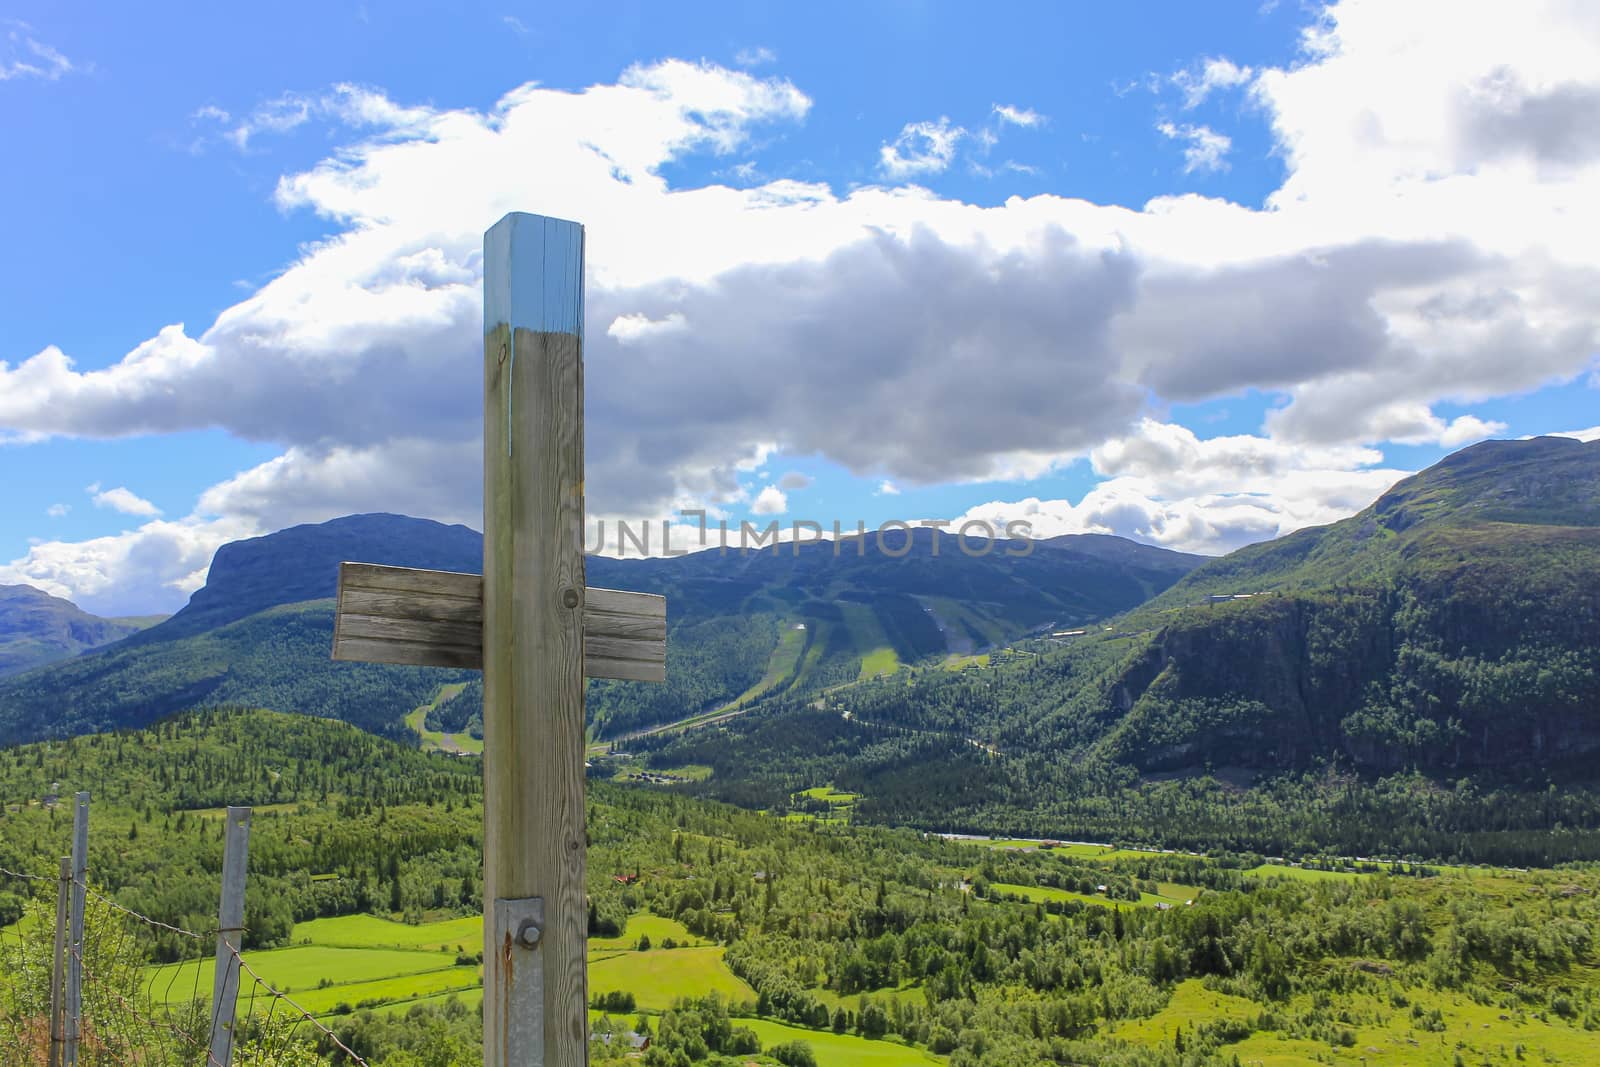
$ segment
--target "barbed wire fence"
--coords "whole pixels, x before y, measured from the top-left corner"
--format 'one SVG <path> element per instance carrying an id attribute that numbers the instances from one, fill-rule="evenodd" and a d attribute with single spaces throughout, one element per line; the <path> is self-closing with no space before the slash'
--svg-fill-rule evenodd
<path id="1" fill-rule="evenodd" d="M 250 808 L 229 808 L 219 923 L 200 932 L 155 919 L 114 901 L 90 884 L 86 859 L 88 799 L 80 793 L 75 801 L 74 854 L 55 875 L 0 868 L 0 890 L 25 899 L 20 919 L 0 929 L 0 1063 L 44 1067 L 321 1067 L 329 1063 L 367 1067 L 366 1061 L 315 1015 L 271 984 L 242 956 L 244 888 Z M 149 946 L 161 939 L 180 948 L 173 963 L 151 964 Z"/>

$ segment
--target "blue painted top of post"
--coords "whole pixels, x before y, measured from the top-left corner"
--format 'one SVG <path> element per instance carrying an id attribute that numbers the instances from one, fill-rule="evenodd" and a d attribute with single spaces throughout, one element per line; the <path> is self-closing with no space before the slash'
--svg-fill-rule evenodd
<path id="1" fill-rule="evenodd" d="M 583 309 L 584 230 L 579 223 L 515 211 L 505 216 L 484 234 L 484 325 L 486 333 L 502 325 L 545 332 L 571 333 L 582 337 Z"/>

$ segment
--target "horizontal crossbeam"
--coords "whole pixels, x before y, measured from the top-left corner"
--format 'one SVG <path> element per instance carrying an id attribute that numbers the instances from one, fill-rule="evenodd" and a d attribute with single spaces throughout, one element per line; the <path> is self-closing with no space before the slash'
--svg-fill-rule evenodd
<path id="1" fill-rule="evenodd" d="M 482 668 L 482 579 L 481 575 L 346 562 L 340 566 L 333 650 L 334 660 L 473 669 Z M 584 592 L 584 672 L 586 677 L 658 682 L 665 681 L 666 602 L 663 596 L 590 587 Z"/>

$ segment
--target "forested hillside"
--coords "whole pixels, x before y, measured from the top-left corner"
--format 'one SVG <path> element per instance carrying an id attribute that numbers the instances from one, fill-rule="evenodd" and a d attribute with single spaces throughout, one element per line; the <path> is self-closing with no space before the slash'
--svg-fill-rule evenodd
<path id="1" fill-rule="evenodd" d="M 672 794 L 590 783 L 590 1024 L 599 1033 L 642 1032 L 655 1038 L 645 1064 L 918 1063 L 945 1056 L 953 1067 L 1091 1063 L 1108 1067 L 1225 1067 L 1235 1062 L 1313 1063 L 1328 1051 L 1446 1067 L 1455 1062 L 1581 1062 L 1600 1034 L 1600 877 L 1592 867 L 1528 873 L 1337 861 L 1327 870 L 1271 863 L 1251 854 L 1180 855 L 1086 846 L 964 842 L 827 820 L 753 813 Z M 328 721 L 258 712 L 190 714 L 142 731 L 0 749 L 0 869 L 51 871 L 68 835 L 67 811 L 49 799 L 84 787 L 92 791 L 90 877 L 119 904 L 161 921 L 203 930 L 215 907 L 224 803 L 257 805 L 250 855 L 246 956 L 261 973 L 288 973 L 297 954 L 316 953 L 322 968 L 295 990 L 347 1044 L 377 1066 L 472 1062 L 481 1041 L 476 1006 L 481 812 L 476 761 L 420 753 Z M 0 881 L 0 974 L 32 934 L 7 925 L 54 890 Z M 138 922 L 118 933 L 152 965 L 184 956 L 196 943 Z M 392 980 L 341 982 L 345 958 L 402 968 Z M 0 1049 L 6 1045 L 12 986 L 0 980 Z M 597 1042 L 596 1061 L 623 1055 Z"/>
<path id="2" fill-rule="evenodd" d="M 1204 566 L 1154 601 L 1078 638 L 1025 643 L 1019 654 L 959 672 L 928 670 L 860 684 L 701 736 L 665 743 L 656 760 L 716 766 L 706 791 L 768 805 L 801 775 L 819 775 L 865 793 L 861 815 L 893 823 L 1101 836 L 1124 828 L 1149 840 L 1284 849 L 1332 839 L 1345 848 L 1544 859 L 1597 854 L 1594 827 L 1594 757 L 1600 745 L 1600 444 L 1545 439 L 1477 445 L 1396 486 L 1366 511 L 1334 525 L 1246 549 Z"/>

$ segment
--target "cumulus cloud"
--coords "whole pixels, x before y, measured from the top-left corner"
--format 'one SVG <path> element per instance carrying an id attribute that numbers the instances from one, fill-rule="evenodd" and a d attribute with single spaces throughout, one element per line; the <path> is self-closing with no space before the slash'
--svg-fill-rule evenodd
<path id="1" fill-rule="evenodd" d="M 1231 138 L 1204 125 L 1176 124 L 1164 120 L 1155 127 L 1166 138 L 1184 142 L 1185 173 L 1201 172 L 1206 173 L 1226 170 L 1230 167 L 1225 158 L 1232 147 Z"/>
<path id="2" fill-rule="evenodd" d="M 52 518 L 58 518 L 63 517 L 69 513 L 71 509 L 70 505 L 63 503 L 57 503 L 49 506 L 46 510 L 46 514 Z"/>
<path id="3" fill-rule="evenodd" d="M 971 508 L 955 521 L 981 519 L 1000 529 L 1007 521 L 1026 521 L 1034 538 L 1086 532 L 1114 534 L 1179 550 L 1214 554 L 1344 517 L 1368 504 L 1410 471 L 1381 468 L 1382 453 L 1357 446 L 1317 447 L 1246 434 L 1201 440 L 1187 427 L 1145 419 L 1133 433 L 1109 440 L 1090 453 L 1091 467 L 1104 479 L 1077 501 L 1031 497 L 1010 501 L 994 501 Z"/>
<path id="4" fill-rule="evenodd" d="M 774 485 L 768 485 L 762 489 L 755 499 L 751 507 L 752 514 L 763 516 L 783 514 L 789 508 L 786 494 Z"/>
<path id="5" fill-rule="evenodd" d="M 154 610 L 173 610 L 203 583 L 215 550 L 226 542 L 260 534 L 262 530 L 247 520 L 226 518 L 208 520 L 152 521 L 130 532 L 78 542 L 44 541 L 31 546 L 26 556 L 0 568 L 0 584 L 30 584 L 48 593 L 70 599 L 91 612 L 106 615 L 140 614 Z"/>
<path id="6" fill-rule="evenodd" d="M 1100 449 L 1107 484 L 1062 515 L 1176 544 L 1225 546 L 1369 500 L 1388 481 L 1358 451 L 1378 441 L 1463 442 L 1499 428 L 1485 419 L 1436 413 L 1590 374 L 1600 343 L 1600 266 L 1589 234 L 1600 231 L 1599 169 L 1582 116 L 1600 82 L 1600 15 L 1581 5 L 1391 5 L 1345 0 L 1317 21 L 1293 64 L 1252 72 L 1251 98 L 1268 120 L 1287 175 L 1264 209 L 1198 195 L 1159 197 L 1138 210 L 1043 194 L 982 208 L 902 183 L 950 165 L 963 130 L 944 119 L 886 155 L 885 184 L 840 190 L 821 183 L 774 179 L 745 188 L 673 186 L 670 164 L 694 152 L 729 156 L 806 118 L 811 100 L 789 81 L 672 59 L 577 92 L 522 85 L 485 111 L 410 106 L 368 89 L 319 94 L 312 115 L 340 131 L 336 153 L 279 181 L 277 206 L 319 216 L 330 235 L 210 324 L 172 324 L 108 365 L 86 370 L 58 347 L 0 356 L 0 435 L 11 441 L 66 435 L 104 438 L 212 427 L 281 446 L 279 457 L 213 488 L 190 523 L 200 529 L 227 518 L 250 530 L 372 507 L 471 521 L 479 509 L 482 230 L 503 212 L 530 206 L 588 224 L 588 495 L 593 515 L 635 515 L 739 501 L 740 478 L 781 447 L 893 485 L 1032 477 Z M 1160 404 L 1229 396 L 1253 388 L 1277 398 L 1259 438 L 1312 457 L 1247 493 L 1121 470 L 1143 413 Z M 1358 449 L 1349 465 L 1328 458 L 1332 449 Z"/>
<path id="7" fill-rule="evenodd" d="M 104 508 L 114 510 L 123 514 L 148 517 L 161 514 L 161 510 L 149 501 L 142 498 L 122 486 L 102 490 L 99 483 L 93 483 L 86 488 L 86 493 L 91 496 L 93 504 L 98 508 Z"/>
<path id="8" fill-rule="evenodd" d="M 892 481 L 887 480 L 883 480 L 879 482 L 874 495 L 887 496 L 899 495 L 901 491 Z"/>
<path id="9" fill-rule="evenodd" d="M 1187 110 L 1195 109 L 1214 91 L 1236 88 L 1248 84 L 1256 74 L 1251 67 L 1237 65 L 1225 57 L 1206 57 L 1194 66 L 1177 72 L 1170 76 L 1170 82 L 1181 91 L 1184 97 L 1183 107 Z"/>
<path id="10" fill-rule="evenodd" d="M 904 127 L 894 142 L 882 146 L 880 150 L 880 170 L 889 178 L 898 180 L 913 177 L 939 174 L 948 169 L 955 155 L 957 143 L 968 134 L 964 128 L 952 125 L 948 118 L 941 116 L 938 120 L 910 123 Z"/>

